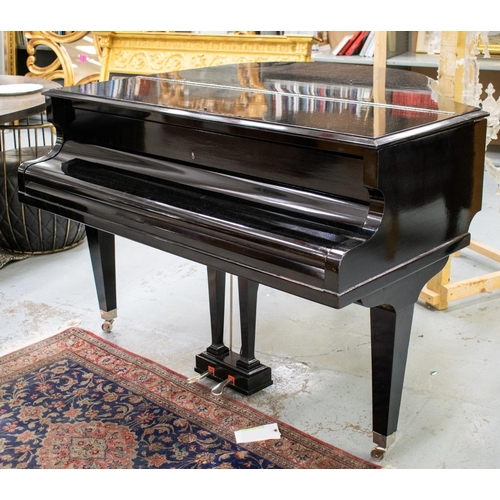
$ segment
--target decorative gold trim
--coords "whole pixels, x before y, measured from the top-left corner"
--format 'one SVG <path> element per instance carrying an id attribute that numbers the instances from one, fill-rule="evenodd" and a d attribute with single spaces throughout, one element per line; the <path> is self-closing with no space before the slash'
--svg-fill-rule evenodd
<path id="1" fill-rule="evenodd" d="M 114 74 L 148 74 L 225 64 L 274 61 L 311 61 L 312 46 L 319 41 L 311 36 L 266 36 L 244 34 L 230 35 L 208 35 L 188 33 L 150 32 L 129 32 L 97 31 L 93 33 L 97 40 L 101 55 L 101 70 L 100 79 L 105 82 Z"/>
<path id="2" fill-rule="evenodd" d="M 16 42 L 15 31 L 3 31 L 4 51 L 4 70 L 5 74 L 10 75 L 16 75 L 17 71 L 17 65 Z"/>
<path id="3" fill-rule="evenodd" d="M 488 50 L 490 55 L 496 55 L 496 56 L 500 55 L 500 44 L 488 44 Z M 483 54 L 486 48 L 485 44 L 479 43 L 478 46 L 479 51 Z"/>
<path id="4" fill-rule="evenodd" d="M 488 36 L 488 43 L 487 48 L 490 55 L 500 55 L 500 37 L 497 32 L 488 32 L 491 33 L 496 33 L 492 36 Z M 486 46 L 480 34 L 479 38 L 480 40 L 478 44 L 478 48 L 481 54 L 485 54 Z"/>
<path id="5" fill-rule="evenodd" d="M 26 49 L 28 54 L 27 63 L 28 72 L 26 76 L 41 78 L 49 80 L 53 80 L 62 79 L 65 87 L 81 83 L 85 83 L 93 81 L 98 81 L 99 77 L 98 73 L 93 74 L 86 76 L 79 81 L 75 81 L 75 75 L 71 59 L 65 46 L 65 44 L 75 43 L 91 33 L 88 31 L 81 31 L 67 32 L 63 35 L 55 32 L 47 31 L 24 31 L 25 35 L 28 39 L 28 43 Z M 56 57 L 55 61 L 45 67 L 41 67 L 36 64 L 36 52 L 38 46 L 44 46 L 49 48 L 55 53 Z M 99 56 L 100 50 L 96 48 Z"/>

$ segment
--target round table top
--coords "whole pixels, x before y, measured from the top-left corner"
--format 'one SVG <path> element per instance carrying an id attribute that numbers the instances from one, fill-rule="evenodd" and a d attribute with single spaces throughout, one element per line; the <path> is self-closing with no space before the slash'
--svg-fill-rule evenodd
<path id="1" fill-rule="evenodd" d="M 43 91 L 61 86 L 58 82 L 28 77 L 8 75 L 0 75 L 0 86 L 4 85 L 21 84 L 39 84 L 43 87 L 39 91 L 24 94 L 4 95 L 0 95 L 0 124 L 10 122 L 28 117 L 34 114 L 39 113 L 44 111 L 46 106 L 45 98 L 42 94 Z"/>

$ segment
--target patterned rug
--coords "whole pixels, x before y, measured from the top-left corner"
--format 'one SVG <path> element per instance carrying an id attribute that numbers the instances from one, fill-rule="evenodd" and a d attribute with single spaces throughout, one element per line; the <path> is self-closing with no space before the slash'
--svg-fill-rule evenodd
<path id="1" fill-rule="evenodd" d="M 155 363 L 126 351 L 82 329 L 73 327 L 63 332 L 0 358 L 0 468 L 82 469 L 93 468 L 133 469 L 148 468 L 195 469 L 218 468 L 243 469 L 376 469 L 380 467 L 350 455 L 278 422 L 281 438 L 236 445 L 234 431 L 277 421 L 225 396 L 215 397 L 205 386 L 187 383 L 183 377 Z"/>

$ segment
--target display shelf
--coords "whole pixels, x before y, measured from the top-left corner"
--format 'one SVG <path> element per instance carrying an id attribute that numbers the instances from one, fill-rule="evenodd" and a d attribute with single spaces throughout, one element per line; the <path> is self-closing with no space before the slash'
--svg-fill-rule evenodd
<path id="1" fill-rule="evenodd" d="M 438 67 L 439 60 L 439 56 L 437 55 L 422 54 L 410 52 L 406 52 L 402 54 L 387 58 L 386 66 L 411 67 Z M 329 53 L 321 52 L 317 52 L 312 54 L 313 61 L 324 62 L 330 62 L 350 64 L 356 64 L 373 65 L 374 57 L 352 56 L 334 56 Z M 500 70 L 500 65 L 496 67 Z"/>
<path id="2" fill-rule="evenodd" d="M 439 55 L 426 54 L 411 52 L 406 52 L 387 59 L 386 66 L 407 67 L 438 68 L 439 63 Z M 334 56 L 329 53 L 321 52 L 314 52 L 312 56 L 313 61 L 324 62 L 330 62 L 350 64 L 356 64 L 373 65 L 373 57 L 351 56 Z M 500 71 L 500 57 L 496 57 L 486 58 L 478 57 L 479 69 L 485 71 Z"/>
<path id="3" fill-rule="evenodd" d="M 426 54 L 410 52 L 407 52 L 391 58 L 387 60 L 387 65 L 393 66 L 410 67 L 422 67 L 437 68 L 439 64 L 439 54 L 434 55 L 432 54 Z M 479 69 L 485 71 L 500 71 L 500 57 L 494 57 L 486 58 L 478 56 L 477 60 L 479 65 Z"/>
<path id="4" fill-rule="evenodd" d="M 437 68 L 439 64 L 439 55 L 427 54 L 411 52 L 406 52 L 401 54 L 387 60 L 387 66 L 410 67 L 420 67 Z"/>
<path id="5" fill-rule="evenodd" d="M 479 66 L 480 70 L 487 71 L 500 71 L 500 57 L 492 57 L 490 58 L 478 58 Z"/>
<path id="6" fill-rule="evenodd" d="M 366 57 L 354 55 L 355 56 L 333 56 L 332 54 L 323 52 L 313 52 L 311 56 L 313 61 L 322 62 L 329 62 L 349 64 L 358 64 L 373 65 L 373 57 Z"/>

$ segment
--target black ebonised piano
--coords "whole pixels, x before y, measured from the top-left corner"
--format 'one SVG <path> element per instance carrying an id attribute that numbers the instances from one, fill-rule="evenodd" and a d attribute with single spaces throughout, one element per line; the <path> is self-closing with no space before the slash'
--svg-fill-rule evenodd
<path id="1" fill-rule="evenodd" d="M 20 201 L 85 224 L 104 329 L 109 328 L 116 315 L 114 235 L 124 236 L 207 266 L 212 337 L 210 346 L 195 358 L 195 370 L 248 395 L 272 384 L 271 370 L 255 358 L 255 322 L 259 283 L 338 309 L 354 303 L 370 308 L 371 326 L 374 458 L 380 459 L 395 436 L 414 306 L 424 284 L 443 267 L 449 255 L 469 244 L 468 227 L 481 202 L 487 113 L 439 96 L 428 77 L 405 71 L 326 63 L 263 63 L 221 66 L 148 76 L 137 76 L 47 91 L 49 117 L 59 131 L 57 145 L 47 157 L 21 165 L 19 176 Z M 223 339 L 225 272 L 238 277 L 242 343 L 241 353 L 230 352 Z"/>

